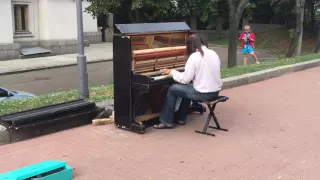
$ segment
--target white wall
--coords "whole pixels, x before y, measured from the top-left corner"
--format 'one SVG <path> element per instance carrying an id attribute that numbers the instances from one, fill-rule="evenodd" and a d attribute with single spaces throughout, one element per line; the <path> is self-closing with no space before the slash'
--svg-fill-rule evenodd
<path id="1" fill-rule="evenodd" d="M 75 14 L 71 13 L 76 9 L 71 5 L 75 4 L 73 0 L 68 1 L 64 0 L 39 0 L 39 12 L 38 16 L 40 33 L 40 40 L 51 40 L 68 39 L 72 39 L 76 38 L 76 26 L 74 26 L 74 22 Z"/>
<path id="2" fill-rule="evenodd" d="M 85 12 L 84 11 L 83 14 L 83 20 L 84 32 L 97 32 L 97 19 L 95 19 L 89 14 Z M 84 9 L 90 5 L 90 3 L 86 1 L 83 1 L 83 11 L 86 10 Z"/>
<path id="3" fill-rule="evenodd" d="M 13 43 L 13 28 L 12 19 L 11 4 L 11 0 L 0 0 L 0 43 Z"/>
<path id="4" fill-rule="evenodd" d="M 39 25 L 39 40 L 45 40 L 49 38 L 49 29 L 45 27 L 49 27 L 49 19 L 48 21 L 49 16 L 49 12 L 47 10 L 48 4 L 48 0 L 41 0 L 39 1 L 38 2 L 38 13 L 37 18 Z"/>
<path id="5" fill-rule="evenodd" d="M 19 3 L 17 4 L 21 4 L 24 3 L 29 5 L 29 28 L 30 34 L 20 35 L 14 35 L 14 41 L 17 42 L 26 41 L 39 40 L 39 27 L 38 14 L 39 14 L 38 10 L 39 4 L 38 6 L 38 1 L 42 2 L 41 1 L 43 0 L 12 0 L 12 4 Z M 12 12 L 12 21 L 13 21 L 14 14 Z M 14 22 L 11 23 L 15 24 L 14 23 Z M 13 5 L 12 8 L 13 10 Z"/>
<path id="6" fill-rule="evenodd" d="M 40 40 L 49 40 L 72 39 L 77 39 L 77 27 L 76 4 L 74 0 L 0 0 L 0 43 L 9 43 L 25 41 Z M 14 34 L 13 5 L 15 3 L 24 3 L 29 4 L 29 28 L 31 32 L 30 34 L 16 35 Z M 87 13 L 83 12 L 83 18 L 84 32 L 97 32 L 97 21 L 92 16 Z M 91 4 L 85 0 L 83 2 L 83 10 Z"/>
<path id="7" fill-rule="evenodd" d="M 70 39 L 77 39 L 77 24 L 76 5 L 75 1 L 71 0 L 40 0 L 39 3 L 39 16 L 40 38 L 42 40 L 49 40 Z M 96 20 L 86 13 L 83 13 L 84 27 L 84 32 L 97 32 L 97 25 Z M 88 1 L 83 1 L 83 10 L 88 5 Z"/>

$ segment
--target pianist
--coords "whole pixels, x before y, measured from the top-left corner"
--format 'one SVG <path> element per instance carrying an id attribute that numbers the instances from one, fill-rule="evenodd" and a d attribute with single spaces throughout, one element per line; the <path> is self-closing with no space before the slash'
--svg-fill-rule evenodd
<path id="1" fill-rule="evenodd" d="M 165 102 L 160 114 L 160 123 L 153 127 L 159 129 L 164 129 L 173 128 L 173 124 L 184 125 L 186 121 L 188 110 L 190 106 L 190 101 L 202 101 L 211 100 L 217 97 L 221 88 L 222 84 L 220 74 L 220 59 L 216 52 L 207 48 L 204 43 L 200 36 L 195 34 L 188 37 L 186 46 L 186 50 L 188 57 L 184 72 L 180 72 L 173 69 L 164 69 L 160 71 L 165 74 L 172 75 L 173 79 L 178 83 L 173 85 L 169 88 Z M 179 97 L 182 98 L 178 111 L 174 113 L 176 102 Z"/>

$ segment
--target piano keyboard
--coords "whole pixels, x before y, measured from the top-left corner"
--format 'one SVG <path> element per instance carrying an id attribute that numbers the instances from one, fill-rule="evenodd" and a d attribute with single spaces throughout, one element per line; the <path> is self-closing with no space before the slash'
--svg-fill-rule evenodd
<path id="1" fill-rule="evenodd" d="M 173 77 L 170 75 L 163 75 L 161 76 L 151 77 L 152 80 L 156 81 L 165 79 Z"/>
<path id="2" fill-rule="evenodd" d="M 156 75 L 152 77 L 149 78 L 153 80 L 153 81 L 157 81 L 165 79 L 172 78 L 172 76 L 170 75 L 165 75 L 161 74 L 163 75 L 157 75 L 159 76 Z M 178 70 L 176 71 L 183 72 L 184 71 L 184 67 L 182 68 L 175 69 Z"/>

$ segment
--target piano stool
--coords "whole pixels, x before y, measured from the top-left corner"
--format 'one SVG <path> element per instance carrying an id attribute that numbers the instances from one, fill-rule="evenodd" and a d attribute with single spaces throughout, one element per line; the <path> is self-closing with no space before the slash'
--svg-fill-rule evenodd
<path id="1" fill-rule="evenodd" d="M 4 173 L 5 174 L 0 174 L 0 180 L 71 180 L 72 178 L 72 168 L 66 165 L 66 162 L 60 161 L 44 161 L 39 163 L 28 166 L 8 172 Z"/>
<path id="2" fill-rule="evenodd" d="M 221 128 L 219 123 L 215 115 L 214 111 L 216 107 L 217 104 L 221 102 L 226 102 L 229 98 L 225 96 L 218 96 L 215 100 L 207 102 L 201 102 L 206 104 L 209 110 L 209 113 L 206 121 L 202 130 L 201 131 L 197 130 L 194 131 L 197 133 L 208 135 L 215 136 L 215 134 L 207 132 L 208 127 L 214 129 L 225 131 L 228 131 L 228 129 Z M 213 119 L 216 125 L 216 127 L 212 126 L 209 125 L 211 120 L 212 119 Z"/>

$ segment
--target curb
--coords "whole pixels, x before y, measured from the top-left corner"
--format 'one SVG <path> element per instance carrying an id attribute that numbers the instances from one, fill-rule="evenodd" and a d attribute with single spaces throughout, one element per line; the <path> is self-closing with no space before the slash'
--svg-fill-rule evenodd
<path id="1" fill-rule="evenodd" d="M 223 85 L 222 90 L 228 89 L 245 85 L 258 82 L 288 74 L 299 71 L 320 66 L 320 59 L 315 59 L 317 60 L 313 60 L 305 62 L 298 63 L 290 65 L 282 66 L 277 67 L 256 72 L 246 74 L 222 79 Z"/>
<path id="2" fill-rule="evenodd" d="M 68 67 L 77 65 L 76 61 L 75 63 L 65 64 L 60 64 L 51 66 L 43 67 L 38 67 L 27 69 L 16 70 L 14 71 L 0 72 L 0 76 L 5 75 L 15 74 L 28 72 L 42 70 L 58 68 L 64 67 Z M 94 60 L 86 63 L 89 64 L 99 63 L 102 62 L 113 61 L 113 59 L 101 59 L 97 60 Z"/>

